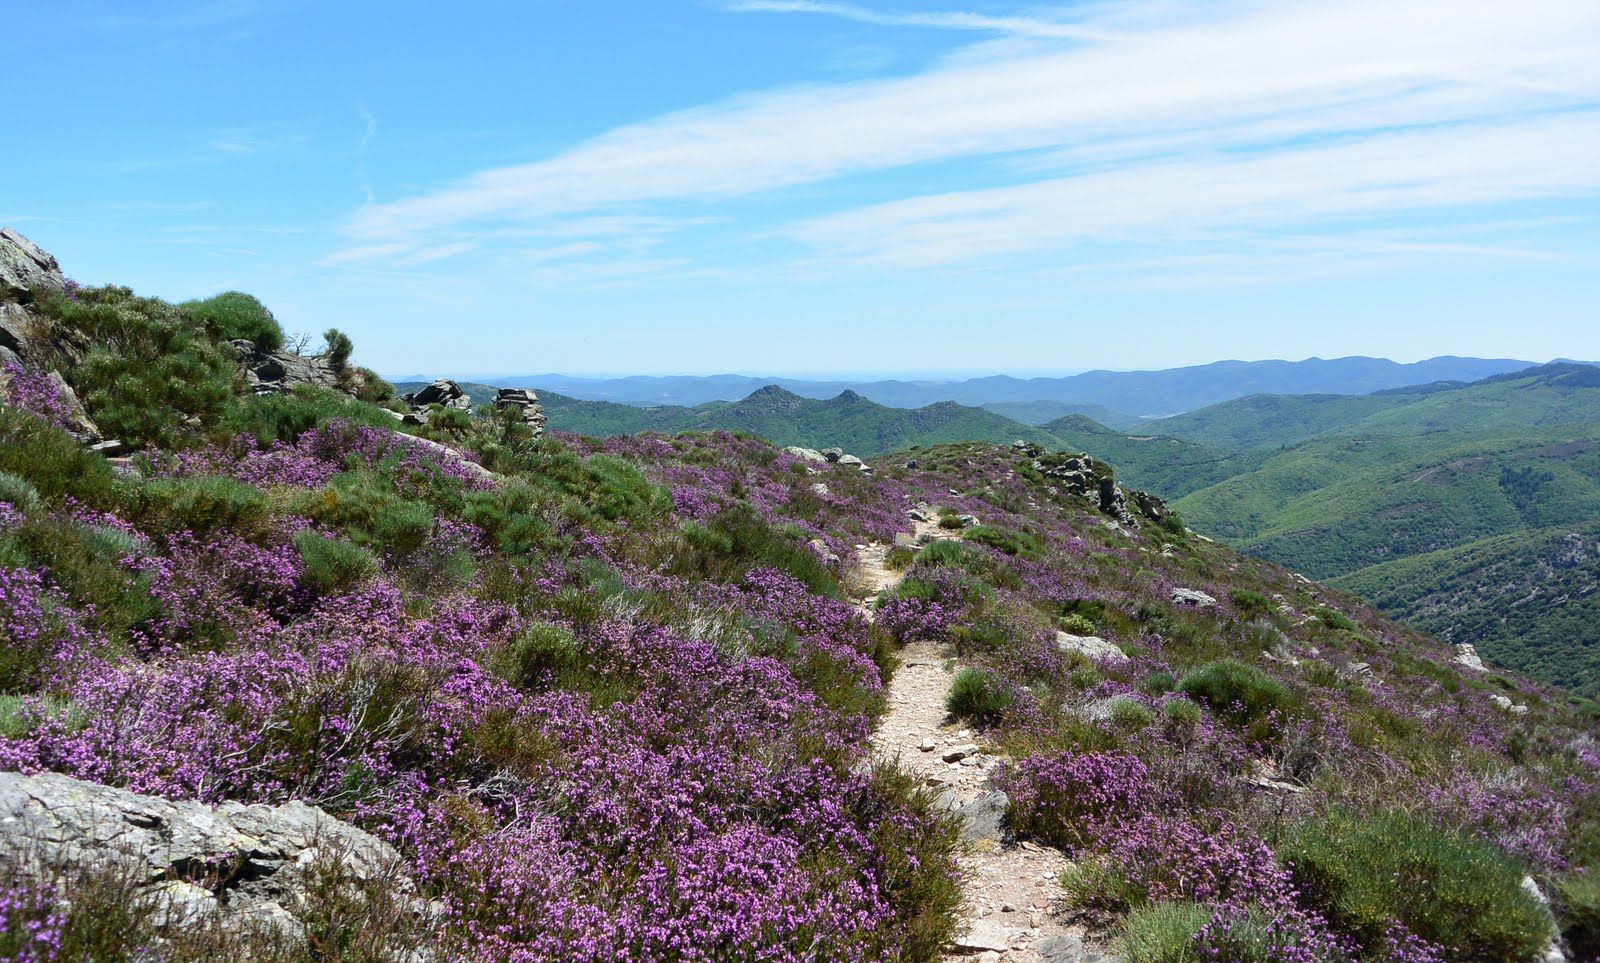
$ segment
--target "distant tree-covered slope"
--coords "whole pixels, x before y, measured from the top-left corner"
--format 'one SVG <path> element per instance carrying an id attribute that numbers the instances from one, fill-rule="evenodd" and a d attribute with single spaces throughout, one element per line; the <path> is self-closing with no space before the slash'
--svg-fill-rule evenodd
<path id="1" fill-rule="evenodd" d="M 1098 404 L 1073 403 L 1045 400 L 1032 401 L 1010 401 L 985 403 L 981 407 L 1025 424 L 1043 425 L 1051 421 L 1073 415 L 1082 415 L 1101 425 L 1118 430 L 1129 430 L 1148 423 L 1145 419 L 1119 412 Z"/>
<path id="2" fill-rule="evenodd" d="M 1557 526 L 1483 539 L 1457 547 L 1371 566 L 1332 581 L 1335 586 L 1365 597 L 1389 613 L 1449 641 L 1472 642 L 1493 662 L 1539 678 L 1561 680 L 1566 686 L 1591 696 L 1600 696 L 1600 523 L 1579 526 Z"/>
<path id="3" fill-rule="evenodd" d="M 1166 498 L 1177 498 L 1250 470 L 1266 458 L 1264 453 L 1225 451 L 1166 436 L 1151 434 L 1128 434 L 1113 430 L 1081 415 L 1071 415 L 1040 426 L 1055 439 L 1058 447 L 1086 452 L 1117 467 L 1118 478 L 1132 487 L 1157 493 Z"/>
<path id="4" fill-rule="evenodd" d="M 842 448 L 865 457 L 916 446 L 959 441 L 1008 442 L 1021 439 L 1056 448 L 1062 444 L 1049 433 L 986 410 L 945 402 L 917 409 L 889 408 L 849 391 L 825 400 L 805 398 L 771 385 L 735 403 L 713 402 L 692 407 L 670 406 L 644 408 L 605 402 L 581 401 L 550 392 L 539 393 L 552 428 L 592 436 L 608 436 L 650 430 L 669 432 L 724 430 L 747 432 L 778 444 Z"/>
<path id="5" fill-rule="evenodd" d="M 1181 498 L 1176 505 L 1191 525 L 1244 549 L 1319 578 L 1332 578 L 1392 559 L 1450 548 L 1486 537 L 1600 518 L 1600 423 L 1499 434 L 1327 438 L 1271 455 L 1256 469 Z"/>
<path id="6" fill-rule="evenodd" d="M 1600 421 L 1600 367 L 1565 361 L 1502 374 L 1471 383 L 1439 382 L 1361 395 L 1251 395 L 1169 418 L 1146 422 L 1140 429 L 1227 450 L 1291 446 L 1328 435 L 1420 435 L 1444 432 L 1481 432 Z"/>

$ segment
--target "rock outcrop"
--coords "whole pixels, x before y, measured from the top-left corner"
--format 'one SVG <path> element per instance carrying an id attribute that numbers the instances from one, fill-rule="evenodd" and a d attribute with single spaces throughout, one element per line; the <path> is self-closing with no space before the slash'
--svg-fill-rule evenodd
<path id="1" fill-rule="evenodd" d="M 25 296 L 32 290 L 63 291 L 68 286 L 56 259 L 13 228 L 0 229 L 0 298 L 19 298 Z"/>
<path id="2" fill-rule="evenodd" d="M 412 406 L 414 410 L 424 409 L 436 404 L 448 409 L 471 411 L 472 407 L 471 399 L 457 383 L 448 379 L 439 379 L 417 391 L 403 396 L 403 400 Z"/>
<path id="3" fill-rule="evenodd" d="M 498 390 L 494 403 L 495 410 L 514 416 L 537 437 L 542 435 L 546 427 L 547 420 L 535 392 L 531 389 L 502 388 Z"/>
<path id="4" fill-rule="evenodd" d="M 301 355 L 284 351 L 263 351 L 247 338 L 230 341 L 249 389 L 256 395 L 285 394 L 303 386 L 342 390 L 346 387 L 339 368 L 334 365 L 327 354 Z"/>
<path id="5" fill-rule="evenodd" d="M 387 843 L 298 801 L 276 806 L 227 803 L 214 807 L 195 802 L 175 802 L 48 773 L 32 776 L 0 772 L 0 862 L 12 877 L 52 879 L 81 873 L 110 872 L 126 880 L 168 929 L 220 925 L 240 932 L 265 933 L 292 939 L 303 938 L 302 907 L 313 875 L 333 868 L 349 883 L 380 882 L 402 900 L 411 900 L 412 883 L 400 870 L 400 858 Z M 426 905 L 416 899 L 416 912 L 426 912 Z"/>
<path id="6" fill-rule="evenodd" d="M 1124 488 L 1116 484 L 1111 467 L 1087 455 L 1061 452 L 1047 453 L 1042 446 L 1018 440 L 1011 446 L 1032 459 L 1032 468 L 1054 482 L 1067 494 L 1088 499 L 1103 513 L 1126 525 L 1137 526 L 1141 518 L 1159 524 L 1167 520 L 1170 513 L 1162 499 L 1148 493 Z"/>

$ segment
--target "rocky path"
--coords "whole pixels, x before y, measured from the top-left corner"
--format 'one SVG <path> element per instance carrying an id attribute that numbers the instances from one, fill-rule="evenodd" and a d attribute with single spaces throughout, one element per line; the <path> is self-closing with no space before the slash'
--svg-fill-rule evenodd
<path id="1" fill-rule="evenodd" d="M 1082 929 L 1058 922 L 1062 890 L 1057 879 L 1068 862 L 1059 851 L 1031 843 L 1008 841 L 1000 829 L 1006 799 L 989 785 L 990 776 L 1002 759 L 986 751 L 981 739 L 949 717 L 945 708 L 949 685 L 959 667 L 944 646 L 918 641 L 900 650 L 901 664 L 888 686 L 888 709 L 873 737 L 873 751 L 879 758 L 896 759 L 930 785 L 941 788 L 940 804 L 965 816 L 965 852 L 961 855 L 966 932 L 951 945 L 944 959 L 957 963 L 1092 963 L 1103 957 L 1084 948 Z M 858 547 L 854 583 L 869 618 L 875 598 L 898 584 L 902 575 L 883 564 L 889 547 L 877 543 Z M 914 534 L 918 542 L 959 536 L 918 520 Z"/>

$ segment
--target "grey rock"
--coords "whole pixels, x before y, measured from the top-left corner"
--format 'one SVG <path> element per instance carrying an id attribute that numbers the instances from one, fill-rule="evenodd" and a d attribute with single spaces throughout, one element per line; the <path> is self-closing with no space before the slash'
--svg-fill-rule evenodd
<path id="1" fill-rule="evenodd" d="M 1010 948 L 1013 931 L 995 922 L 987 920 L 970 921 L 966 930 L 952 942 L 956 949 L 968 952 L 978 952 L 987 951 L 1004 952 Z"/>
<path id="2" fill-rule="evenodd" d="M 1487 672 L 1487 667 L 1478 654 L 1474 645 L 1469 643 L 1460 643 L 1453 646 L 1454 654 L 1451 661 L 1464 667 L 1471 671 L 1480 672 Z"/>
<path id="3" fill-rule="evenodd" d="M 66 286 L 66 281 L 55 258 L 13 228 L 0 229 L 0 297 L 14 297 L 24 295 L 34 288 L 61 292 Z"/>
<path id="4" fill-rule="evenodd" d="M 962 837 L 970 842 L 1002 839 L 1006 812 L 1009 800 L 1006 794 L 1000 791 L 990 791 L 976 798 L 960 809 L 962 820 Z"/>
<path id="5" fill-rule="evenodd" d="M 1114 662 L 1128 662 L 1130 657 L 1117 645 L 1095 636 L 1080 636 L 1058 631 L 1056 635 L 1056 643 L 1058 650 L 1079 652 L 1092 659 Z"/>
<path id="6" fill-rule="evenodd" d="M 820 454 L 829 462 L 839 462 L 845 455 L 843 449 L 834 447 L 821 450 Z"/>
<path id="7" fill-rule="evenodd" d="M 820 452 L 814 449 L 797 446 L 789 446 L 784 448 L 784 452 L 796 458 L 809 462 L 823 463 L 829 460 Z"/>
<path id="8" fill-rule="evenodd" d="M 386 843 L 299 801 L 276 806 L 227 802 L 215 807 L 196 802 L 175 802 L 48 773 L 32 776 L 0 772 L 0 862 L 11 875 L 43 878 L 65 871 L 113 871 L 128 878 L 162 922 L 174 927 L 219 925 L 242 930 L 274 929 L 292 940 L 304 933 L 298 915 L 314 875 L 335 864 L 350 882 L 381 881 L 403 899 L 412 898 L 413 884 L 400 869 L 400 856 Z M 427 911 L 417 899 L 417 912 Z"/>
<path id="9" fill-rule="evenodd" d="M 249 389 L 256 395 L 286 394 L 301 386 L 347 390 L 340 372 L 326 355 L 300 355 L 286 351 L 264 351 L 247 339 L 236 339 L 230 342 Z"/>
<path id="10" fill-rule="evenodd" d="M 426 408 L 436 404 L 451 409 L 471 411 L 471 401 L 457 383 L 449 379 L 439 379 L 415 392 L 404 396 L 404 399 L 416 409 Z"/>
<path id="11" fill-rule="evenodd" d="M 1184 588 L 1175 588 L 1171 594 L 1171 600 L 1174 604 L 1187 607 L 1202 608 L 1213 608 L 1217 606 L 1217 600 L 1208 594 L 1199 590 Z"/>
<path id="12" fill-rule="evenodd" d="M 1044 963 L 1084 963 L 1087 954 L 1082 940 L 1075 936 L 1063 934 L 1049 938 L 1035 945 L 1033 949 Z"/>
<path id="13" fill-rule="evenodd" d="M 980 748 L 973 743 L 948 748 L 941 756 L 942 761 L 949 763 L 959 762 L 969 756 L 975 755 L 980 752 Z"/>
<path id="14" fill-rule="evenodd" d="M 872 469 L 857 456 L 849 454 L 844 454 L 833 461 L 842 466 L 849 467 L 853 467 L 865 473 L 870 473 Z"/>

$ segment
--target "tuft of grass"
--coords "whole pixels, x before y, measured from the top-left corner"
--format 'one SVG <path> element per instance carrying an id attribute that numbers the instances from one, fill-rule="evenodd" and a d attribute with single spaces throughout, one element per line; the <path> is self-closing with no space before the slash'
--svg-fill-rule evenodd
<path id="1" fill-rule="evenodd" d="M 947 710 L 955 716 L 983 723 L 994 723 L 1014 701 L 1012 693 L 1002 680 L 986 670 L 969 667 L 960 671 L 952 682 L 947 699 Z"/>

